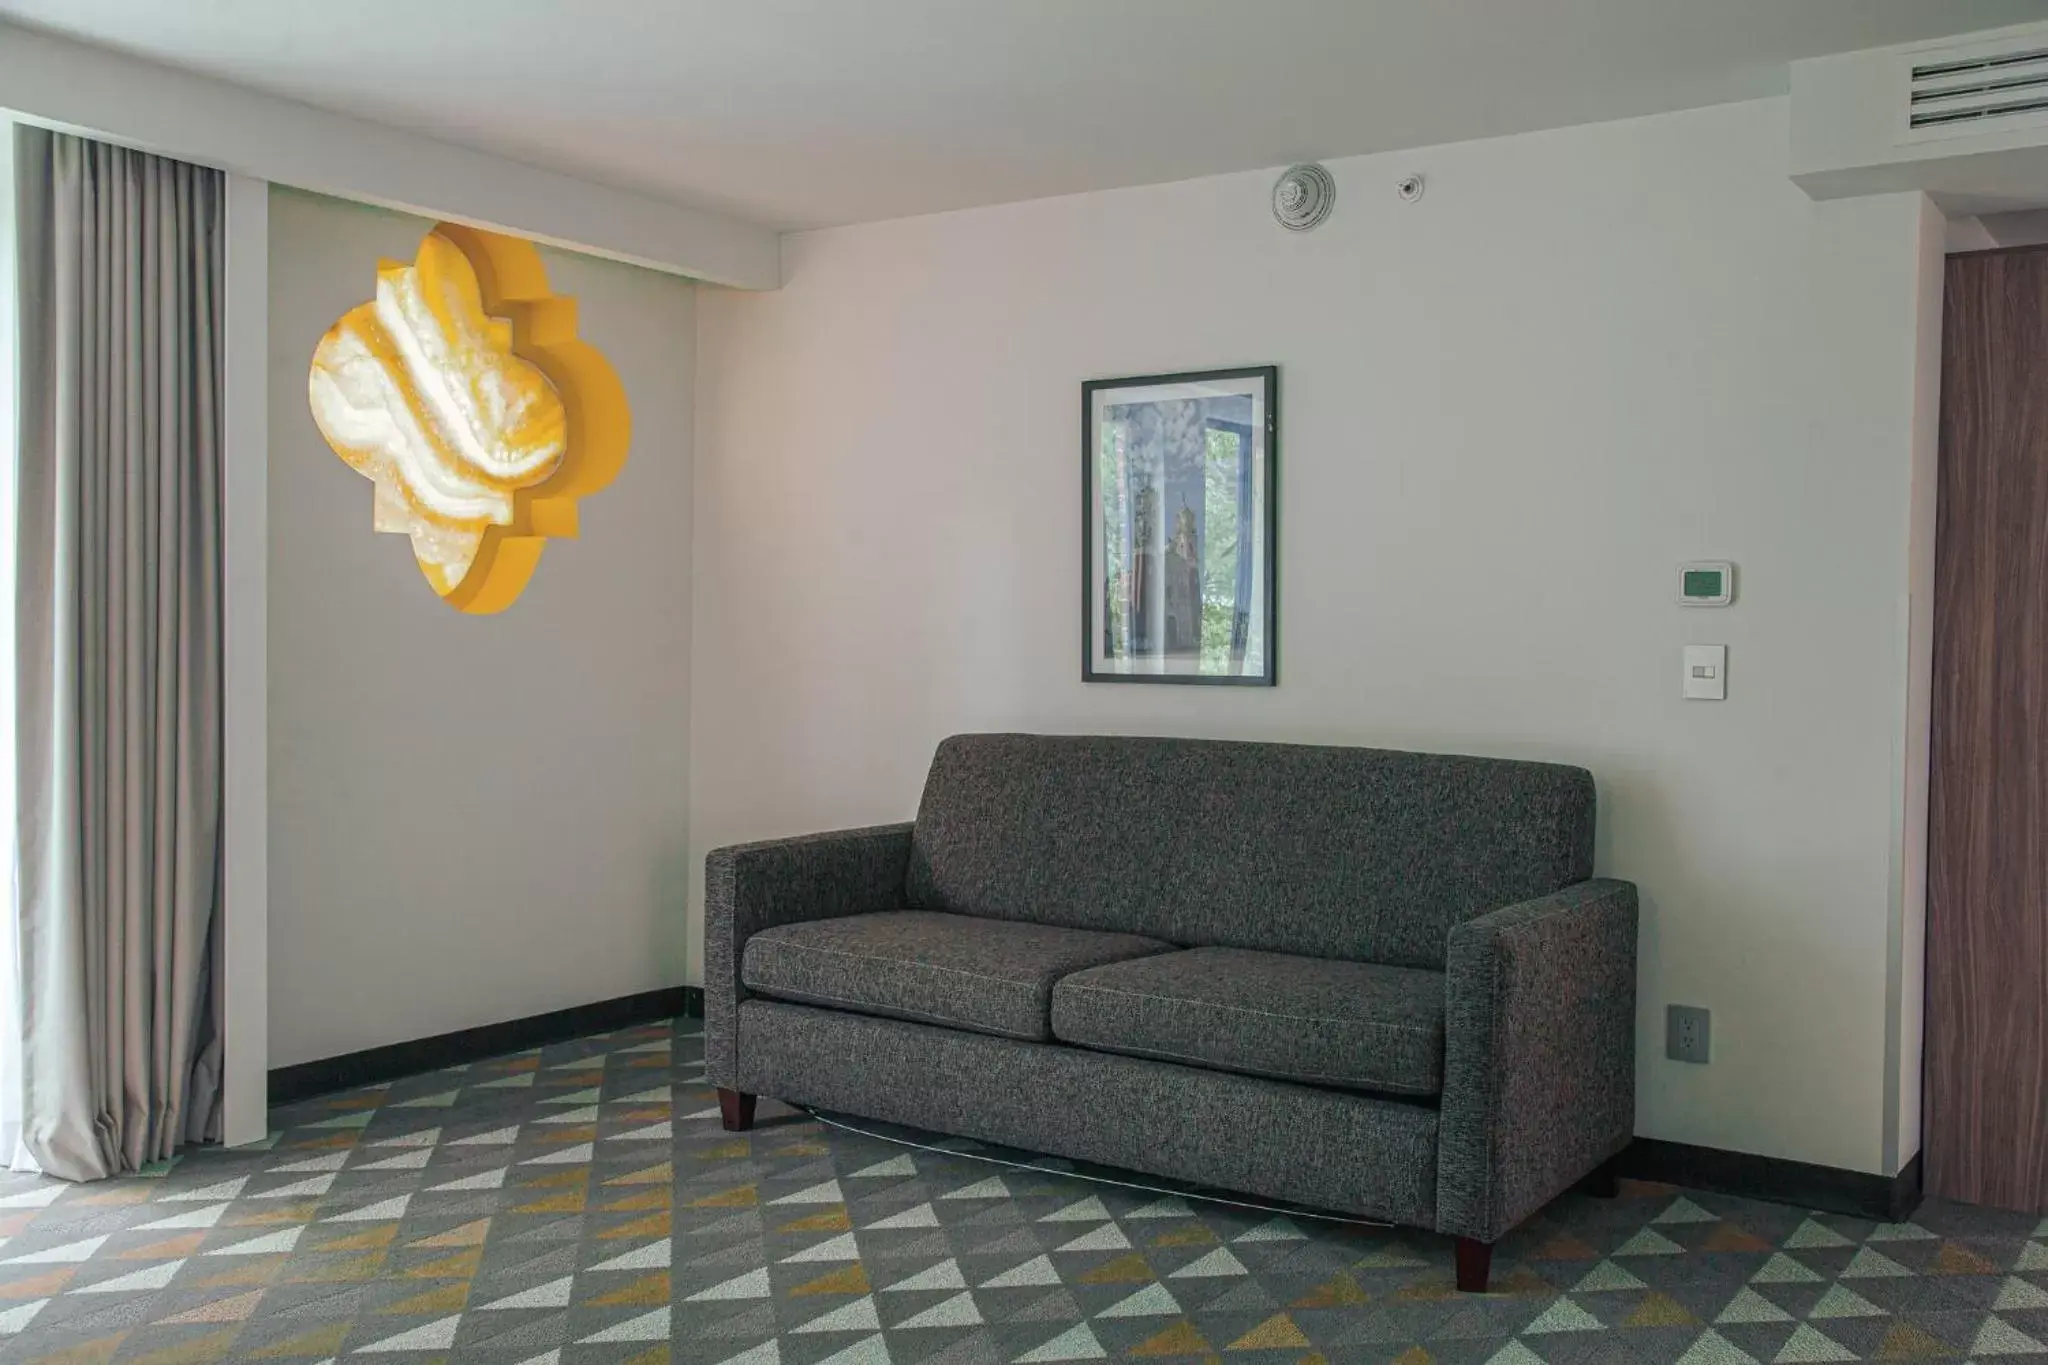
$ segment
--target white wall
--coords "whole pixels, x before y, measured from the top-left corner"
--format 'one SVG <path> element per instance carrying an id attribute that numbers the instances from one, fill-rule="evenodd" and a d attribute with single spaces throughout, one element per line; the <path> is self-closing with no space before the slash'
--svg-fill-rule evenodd
<path id="1" fill-rule="evenodd" d="M 1915 282 L 1914 363 L 1909 455 L 1910 488 L 1905 535 L 1907 558 L 1903 675 L 1898 684 L 1902 719 L 1897 731 L 1894 871 L 1887 1042 L 1889 1085 L 1884 1170 L 1898 1171 L 1921 1148 L 1928 845 L 1936 530 L 1943 319 L 1948 224 L 1931 199 L 1922 199 Z"/>
<path id="2" fill-rule="evenodd" d="M 411 259 L 427 221 L 280 189 L 270 200 L 269 582 L 268 587 L 270 1065 L 278 1066 L 670 985 L 682 975 L 686 840 L 694 286 L 674 277 L 565 253 L 546 254 L 553 286 L 579 299 L 582 335 L 603 350 L 622 376 L 635 417 L 631 456 L 617 482 L 581 504 L 582 538 L 552 543 L 524 596 L 500 616 L 464 617 L 441 602 L 420 576 L 404 538 L 371 531 L 371 487 L 329 451 L 307 412 L 307 366 L 321 332 L 372 289 L 378 257 Z"/>
<path id="3" fill-rule="evenodd" d="M 1773 101 L 1336 163 L 1336 216 L 1312 235 L 1286 234 L 1269 220 L 1266 172 L 1081 196 L 788 237 L 779 293 L 705 292 L 700 305 L 692 711 L 692 883 L 705 849 L 732 840 L 909 816 L 934 742 L 950 731 L 995 727 L 1207 734 L 1457 750 L 1584 763 L 1600 780 L 1599 869 L 1642 886 L 1640 1133 L 1875 1172 L 1899 1096 L 1897 943 L 1910 490 L 1926 225 L 1919 195 L 1815 204 L 1786 179 L 1787 103 Z M 1083 378 L 1270 362 L 1281 365 L 1281 685 L 1276 691 L 1084 685 L 1078 679 L 1078 393 Z M 1719 613 L 1674 605 L 1674 565 L 1695 557 L 1739 562 L 1739 603 Z M 1715 1062 L 1695 1068 L 1662 1059 L 1666 1002 L 1713 1008 Z M 1731 693 L 1721 705 L 1680 701 L 1680 645 L 1727 642 Z M 1391 187 L 1409 169 L 1430 177 L 1420 204 L 1399 204 Z"/>
<path id="4" fill-rule="evenodd" d="M 267 657 L 269 394 L 269 184 L 231 173 L 225 177 L 222 402 L 223 705 L 222 934 L 223 1138 L 230 1145 L 259 1142 L 268 1134 L 267 1073 L 269 1062 Z"/>

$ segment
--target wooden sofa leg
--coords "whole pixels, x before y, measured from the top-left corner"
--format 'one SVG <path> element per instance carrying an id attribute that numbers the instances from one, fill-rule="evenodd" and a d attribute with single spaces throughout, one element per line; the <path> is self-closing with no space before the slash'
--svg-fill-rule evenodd
<path id="1" fill-rule="evenodd" d="M 746 1131 L 753 1126 L 757 1099 L 755 1095 L 719 1087 L 718 1094 L 723 1128 L 727 1131 Z"/>
<path id="2" fill-rule="evenodd" d="M 1592 1197 L 1603 1199 L 1616 1199 L 1619 1194 L 1617 1163 L 1615 1159 L 1610 1158 L 1582 1181 L 1583 1192 Z"/>
<path id="3" fill-rule="evenodd" d="M 1458 1291 L 1465 1293 L 1486 1293 L 1488 1288 L 1493 1245 L 1462 1236 L 1455 1241 L 1456 1281 Z"/>

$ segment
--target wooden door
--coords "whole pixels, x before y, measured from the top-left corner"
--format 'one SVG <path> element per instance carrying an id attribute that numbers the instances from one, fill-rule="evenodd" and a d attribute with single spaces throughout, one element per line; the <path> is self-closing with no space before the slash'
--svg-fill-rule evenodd
<path id="1" fill-rule="evenodd" d="M 2012 1209 L 2048 1212 L 2048 250 L 2026 249 L 1950 257 L 1946 277 L 1932 703 L 1924 1152 L 1926 1187 L 1933 1195 Z"/>

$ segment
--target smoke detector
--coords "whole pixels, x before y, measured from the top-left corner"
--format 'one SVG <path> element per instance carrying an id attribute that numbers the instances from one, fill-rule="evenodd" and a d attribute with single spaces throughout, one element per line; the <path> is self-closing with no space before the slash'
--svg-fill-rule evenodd
<path id="1" fill-rule="evenodd" d="M 1335 191 L 1334 181 L 1325 168 L 1318 164 L 1306 163 L 1289 167 L 1276 181 L 1272 194 L 1272 207 L 1275 218 L 1283 227 L 1293 231 L 1307 231 L 1320 225 L 1329 215 L 1333 207 Z"/>

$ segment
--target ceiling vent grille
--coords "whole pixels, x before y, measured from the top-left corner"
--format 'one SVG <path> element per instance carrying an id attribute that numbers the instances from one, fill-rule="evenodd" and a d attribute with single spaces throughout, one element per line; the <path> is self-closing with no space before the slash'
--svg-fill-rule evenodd
<path id="1" fill-rule="evenodd" d="M 2035 35 L 2030 42 L 1993 50 L 1924 55 L 1909 66 L 1908 133 L 1922 137 L 1988 131 L 1995 127 L 2048 123 L 2048 44 Z"/>

